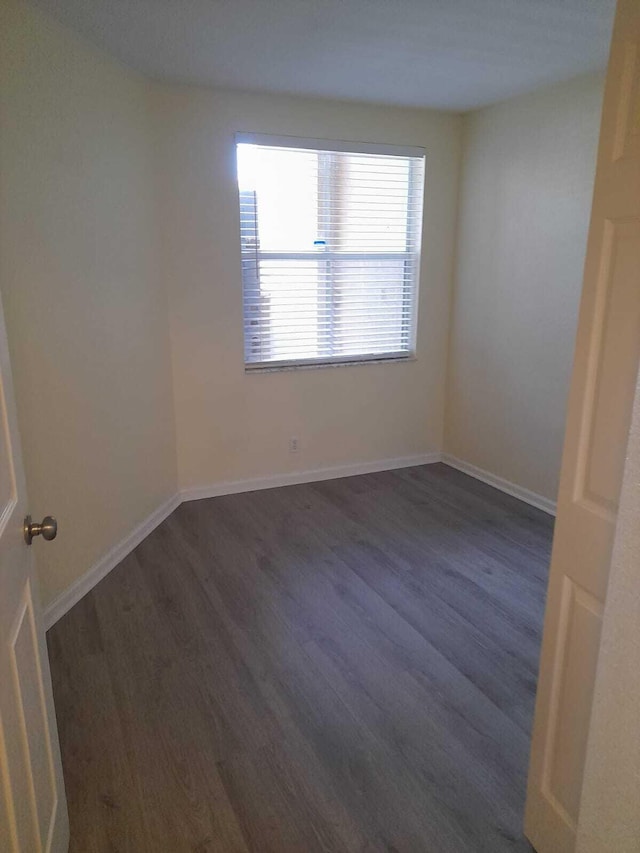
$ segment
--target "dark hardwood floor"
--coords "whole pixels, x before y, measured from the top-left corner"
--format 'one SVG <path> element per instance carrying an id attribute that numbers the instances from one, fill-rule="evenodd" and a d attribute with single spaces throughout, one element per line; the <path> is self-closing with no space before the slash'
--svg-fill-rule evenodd
<path id="1" fill-rule="evenodd" d="M 47 634 L 75 853 L 180 853 L 184 851 L 310 851 L 394 851 L 398 853 L 530 850 L 521 830 L 531 725 L 552 527 L 551 517 L 441 464 L 198 501 L 184 504 Z"/>

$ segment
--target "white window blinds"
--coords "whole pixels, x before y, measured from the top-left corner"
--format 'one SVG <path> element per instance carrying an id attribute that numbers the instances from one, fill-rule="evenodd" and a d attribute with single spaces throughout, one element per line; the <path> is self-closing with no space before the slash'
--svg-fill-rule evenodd
<path id="1" fill-rule="evenodd" d="M 237 152 L 240 206 L 245 360 L 248 368 L 409 357 L 413 350 L 421 231 L 424 157 L 422 149 L 400 150 L 386 146 L 353 146 L 357 150 L 347 150 L 339 143 L 315 143 L 309 140 L 279 141 L 272 138 L 237 135 Z"/>

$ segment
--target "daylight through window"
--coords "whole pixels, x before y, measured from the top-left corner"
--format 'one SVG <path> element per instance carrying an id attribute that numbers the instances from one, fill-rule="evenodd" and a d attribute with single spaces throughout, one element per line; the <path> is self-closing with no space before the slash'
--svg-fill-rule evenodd
<path id="1" fill-rule="evenodd" d="M 283 141 L 243 134 L 236 137 L 240 205 L 245 361 L 248 368 L 410 357 L 414 347 L 422 209 L 424 155 L 421 149 L 397 149 L 386 146 L 352 146 L 304 140 Z"/>

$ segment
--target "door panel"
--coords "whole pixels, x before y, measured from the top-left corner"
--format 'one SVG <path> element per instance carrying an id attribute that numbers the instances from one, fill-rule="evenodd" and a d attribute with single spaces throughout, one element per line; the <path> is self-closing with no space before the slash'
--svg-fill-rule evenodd
<path id="1" fill-rule="evenodd" d="M 24 599 L 20 606 L 10 643 L 14 698 L 20 731 L 21 761 L 28 771 L 29 790 L 33 820 L 42 848 L 46 849 L 56 812 L 57 798 L 53 760 L 51 753 L 51 734 L 49 730 L 46 705 L 44 697 L 33 602 L 30 584 L 26 583 L 24 590 Z"/>
<path id="2" fill-rule="evenodd" d="M 624 463 L 626 443 L 630 419 L 640 347 L 640 290 L 636 276 L 637 248 L 640 235 L 640 224 L 636 221 L 617 221 L 605 220 L 602 244 L 602 261 L 596 297 L 598 303 L 592 336 L 598 340 L 594 349 L 598 357 L 593 374 L 587 381 L 585 408 L 582 424 L 586 437 L 579 461 L 577 501 L 590 501 L 605 511 L 616 512 Z"/>
<path id="3" fill-rule="evenodd" d="M 24 541 L 22 527 L 27 505 L 3 316 L 0 304 L 0 797 L 0 850 L 4 853 L 63 853 L 68 847 L 68 823 L 44 632 L 41 621 L 31 550 Z"/>
<path id="4" fill-rule="evenodd" d="M 525 832 L 539 853 L 574 851 L 602 619 L 640 352 L 640 86 L 640 4 L 635 0 L 619 0 L 606 85 L 594 196 L 568 412 L 534 724 L 525 825 Z"/>
<path id="5" fill-rule="evenodd" d="M 547 797 L 555 799 L 558 807 L 569 815 L 577 815 L 580 798 L 580 787 L 577 783 L 582 777 L 583 766 L 588 730 L 588 720 L 586 716 L 576 716 L 573 708 L 590 706 L 592 695 L 590 676 L 596 664 L 598 651 L 602 607 L 599 600 L 566 578 L 562 593 L 560 621 L 561 625 L 560 636 L 564 641 L 560 650 L 561 659 L 558 663 L 559 674 L 557 692 L 552 705 L 549 739 L 549 753 L 550 759 L 544 781 Z"/>

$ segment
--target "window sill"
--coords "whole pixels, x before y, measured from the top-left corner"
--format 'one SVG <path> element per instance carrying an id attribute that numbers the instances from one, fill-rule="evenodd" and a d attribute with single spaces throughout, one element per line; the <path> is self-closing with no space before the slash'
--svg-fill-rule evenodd
<path id="1" fill-rule="evenodd" d="M 295 371 L 312 370 L 331 368 L 347 368 L 356 366 L 373 365 L 405 364 L 417 361 L 417 357 L 413 355 L 400 358 L 363 359 L 359 360 L 340 362 L 326 362 L 311 364 L 296 364 L 272 366 L 249 367 L 245 366 L 245 375 L 255 374 L 274 373 Z"/>

